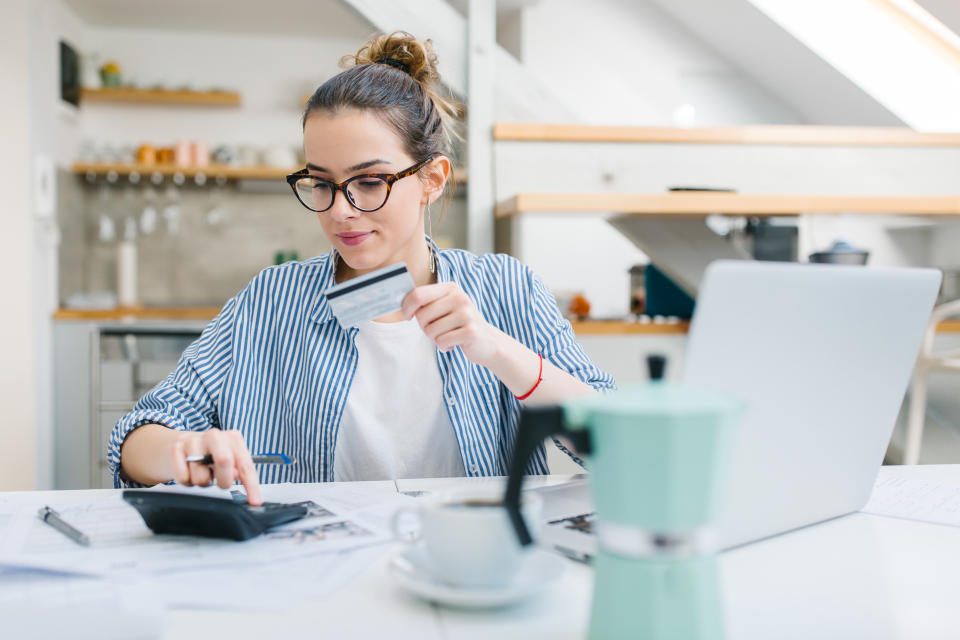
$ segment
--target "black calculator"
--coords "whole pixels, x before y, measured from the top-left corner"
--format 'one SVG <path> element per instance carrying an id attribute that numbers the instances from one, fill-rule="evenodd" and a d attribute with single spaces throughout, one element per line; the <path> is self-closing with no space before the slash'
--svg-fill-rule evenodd
<path id="1" fill-rule="evenodd" d="M 205 496 L 150 490 L 127 489 L 123 491 L 123 499 L 137 509 L 147 526 L 156 534 L 177 534 L 221 538 L 243 541 L 259 535 L 271 527 L 297 520 L 308 515 L 310 503 L 274 503 L 266 502 L 258 506 L 249 505 L 243 496 L 231 500 Z"/>

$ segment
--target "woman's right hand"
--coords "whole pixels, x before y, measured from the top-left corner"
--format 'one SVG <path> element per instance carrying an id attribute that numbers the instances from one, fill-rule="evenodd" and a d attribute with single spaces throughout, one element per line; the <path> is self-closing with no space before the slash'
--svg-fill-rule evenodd
<path id="1" fill-rule="evenodd" d="M 262 501 L 257 473 L 243 437 L 239 431 L 226 431 L 214 428 L 199 432 L 178 432 L 178 436 L 171 445 L 169 459 L 175 481 L 186 486 L 207 486 L 215 482 L 220 488 L 228 489 L 238 478 L 246 490 L 248 504 L 259 505 Z M 187 462 L 186 458 L 192 456 L 203 456 L 208 454 L 212 456 L 213 464 L 209 465 L 199 462 Z"/>

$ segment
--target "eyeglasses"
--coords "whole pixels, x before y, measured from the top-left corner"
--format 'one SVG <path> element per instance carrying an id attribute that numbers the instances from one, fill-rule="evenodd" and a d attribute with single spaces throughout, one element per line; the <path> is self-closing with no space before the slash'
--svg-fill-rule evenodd
<path id="1" fill-rule="evenodd" d="M 434 158 L 431 157 L 395 174 L 363 174 L 352 177 L 340 183 L 334 182 L 310 175 L 307 167 L 287 176 L 286 180 L 302 205 L 313 212 L 324 212 L 333 206 L 337 191 L 342 191 L 350 204 L 356 209 L 363 212 L 372 212 L 380 209 L 385 205 L 394 183 L 417 172 Z"/>

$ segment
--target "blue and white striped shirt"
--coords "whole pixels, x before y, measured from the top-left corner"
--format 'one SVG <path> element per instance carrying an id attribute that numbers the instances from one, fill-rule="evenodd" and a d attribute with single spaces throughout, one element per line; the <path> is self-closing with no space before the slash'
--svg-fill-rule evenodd
<path id="1" fill-rule="evenodd" d="M 357 363 L 356 328 L 344 330 L 334 316 L 323 292 L 334 283 L 335 253 L 265 269 L 228 302 L 197 339 L 183 353 L 175 370 L 142 398 L 114 427 L 108 445 L 108 458 L 116 487 L 135 485 L 118 477 L 120 447 L 128 433 L 142 424 L 156 423 L 180 430 L 202 431 L 212 427 L 240 431 L 252 453 L 282 452 L 297 460 L 295 465 L 270 465 L 258 467 L 261 482 L 332 482 L 338 428 Z M 492 254 L 478 256 L 462 250 L 435 250 L 438 257 L 438 282 L 457 281 L 488 322 L 595 389 L 613 389 L 614 379 L 594 365 L 575 340 L 571 325 L 562 316 L 551 293 L 529 268 L 508 255 Z M 455 431 L 467 476 L 505 475 L 513 449 L 521 406 L 514 395 L 486 368 L 470 362 L 459 348 L 436 353 L 449 417 Z M 545 452 L 542 445 L 529 464 L 528 473 L 547 473 Z"/>

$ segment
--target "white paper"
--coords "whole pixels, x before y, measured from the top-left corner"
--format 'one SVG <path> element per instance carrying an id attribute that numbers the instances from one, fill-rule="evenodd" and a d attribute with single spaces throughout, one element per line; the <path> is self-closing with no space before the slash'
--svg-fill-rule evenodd
<path id="1" fill-rule="evenodd" d="M 960 483 L 943 482 L 925 479 L 898 476 L 878 478 L 869 501 L 862 511 L 870 514 L 893 517 L 954 526 L 960 526 Z"/>
<path id="2" fill-rule="evenodd" d="M 176 608 L 193 608 L 250 611 L 281 611 L 295 607 L 302 599 L 320 598 L 330 594 L 354 578 L 389 550 L 383 545 L 337 553 L 318 554 L 305 558 L 246 568 L 241 571 L 229 569 L 219 569 L 159 575 L 149 585 L 149 597 Z M 229 590 L 205 590 L 201 593 L 183 588 L 183 584 L 230 584 Z"/>
<path id="3" fill-rule="evenodd" d="M 92 545 L 82 547 L 35 517 L 40 504 L 25 493 L 13 500 L 0 497 L 0 625 L 0 629 L 18 631 L 12 637 L 78 637 L 103 638 L 150 637 L 158 630 L 158 612 L 170 607 L 187 608 L 278 611 L 291 608 L 305 598 L 323 597 L 344 585 L 387 552 L 392 541 L 388 523 L 395 509 L 412 501 L 380 483 L 341 485 L 280 484 L 263 486 L 264 500 L 279 502 L 312 501 L 320 505 L 319 515 L 282 526 L 246 542 L 182 536 L 155 535 L 145 526 L 137 511 L 122 500 L 121 492 L 91 492 L 82 496 L 66 493 L 48 502 L 65 520 L 88 535 Z M 185 589 L 184 584 L 231 584 L 230 590 Z M 41 626 L 27 626 L 53 609 L 63 614 L 54 619 L 44 619 Z M 164 487 L 155 490 L 198 492 L 190 489 Z M 71 627 L 84 629 L 81 635 L 70 633 Z M 105 629 L 98 621 L 107 621 L 111 626 Z M 70 572 L 91 574 L 79 578 Z M 221 492 L 208 489 L 205 494 Z"/>
<path id="4" fill-rule="evenodd" d="M 244 542 L 180 535 L 155 535 L 146 527 L 137 511 L 123 501 L 120 493 L 111 492 L 85 503 L 50 504 L 66 521 L 90 537 L 90 547 L 80 546 L 36 517 L 37 504 L 22 504 L 8 521 L 0 541 L 0 568 L 33 568 L 102 576 L 129 576 L 215 568 L 226 569 L 257 566 L 392 542 L 388 521 L 395 509 L 409 498 L 362 487 L 334 487 L 327 491 L 308 485 L 268 485 L 263 488 L 265 500 L 290 502 L 312 500 L 322 507 L 320 517 L 309 517 L 277 528 Z"/>
<path id="5" fill-rule="evenodd" d="M 163 635 L 163 602 L 143 597 L 144 586 L 136 582 L 108 581 L 92 578 L 54 576 L 37 572 L 7 570 L 0 573 L 0 636 L 7 638 L 59 638 L 107 640 L 112 639 L 158 638 Z"/>

